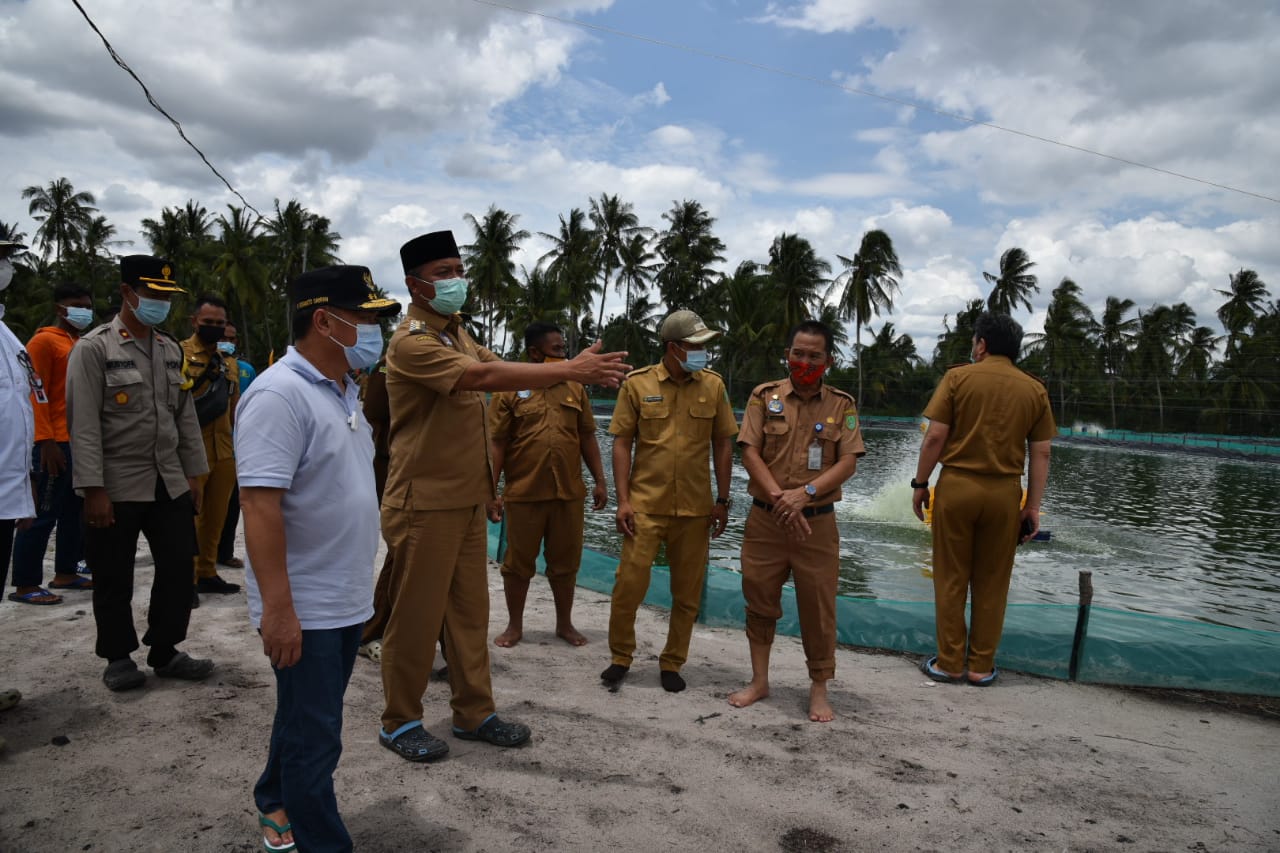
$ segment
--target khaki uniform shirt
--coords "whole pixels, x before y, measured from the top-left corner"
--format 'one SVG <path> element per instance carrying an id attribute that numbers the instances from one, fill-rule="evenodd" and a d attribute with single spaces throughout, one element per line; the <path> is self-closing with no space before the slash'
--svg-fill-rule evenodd
<path id="1" fill-rule="evenodd" d="M 807 484 L 843 457 L 850 455 L 863 456 L 865 451 L 854 397 L 824 382 L 817 395 L 807 400 L 796 393 L 789 378 L 757 385 L 749 398 L 738 443 L 757 448 L 779 487 L 783 489 L 793 489 Z M 763 485 L 753 479 L 748 482 L 748 494 L 767 503 L 773 500 Z M 812 500 L 813 505 L 824 505 L 842 499 L 841 488 L 817 494 Z M 816 440 L 821 447 L 820 468 L 810 468 L 810 447 Z"/>
<path id="2" fill-rule="evenodd" d="M 386 358 L 386 385 L 391 417 L 389 432 L 390 462 L 382 506 L 397 509 L 430 510 L 455 509 L 487 503 L 494 497 L 484 392 L 454 390 L 459 380 L 472 363 L 498 361 L 498 356 L 477 344 L 460 324 L 460 315 L 444 317 L 412 304 L 389 343 Z"/>
<path id="3" fill-rule="evenodd" d="M 1051 440 L 1057 433 L 1046 389 L 1040 381 L 1015 367 L 1008 357 L 989 356 L 980 362 L 953 367 L 945 374 L 924 412 L 925 417 L 950 426 L 940 459 L 944 466 L 986 475 L 1020 475 L 1023 471 L 1027 441 Z"/>
<path id="4" fill-rule="evenodd" d="M 166 333 L 155 331 L 145 340 L 135 339 L 117 316 L 110 324 L 98 327 L 83 335 L 69 357 L 67 380 L 67 410 L 73 460 L 73 485 L 80 494 L 89 487 L 105 487 L 112 501 L 155 501 L 157 477 L 161 478 L 171 499 L 188 492 L 187 478 L 203 475 L 209 470 L 191 395 L 182 389 L 182 346 Z"/>
<path id="5" fill-rule="evenodd" d="M 548 388 L 495 394 L 490 402 L 489 427 L 493 440 L 506 446 L 504 461 L 505 487 L 503 498 L 507 501 L 582 500 L 587 495 L 582 473 L 581 435 L 594 435 L 595 422 L 584 386 L 575 382 L 562 382 Z"/>
<path id="6" fill-rule="evenodd" d="M 630 480 L 630 501 L 634 511 L 656 515 L 696 517 L 710 515 L 714 500 L 711 489 L 710 466 L 711 439 L 735 435 L 737 423 L 721 377 L 708 368 L 691 374 L 686 382 L 676 382 L 662 362 L 631 372 L 620 389 L 609 431 L 618 440 L 635 443 Z"/>
<path id="7" fill-rule="evenodd" d="M 194 382 L 190 389 L 193 399 L 199 397 L 208 390 L 210 380 L 200 381 L 208 366 L 210 358 L 215 355 L 219 356 L 222 364 L 221 371 L 230 383 L 229 405 L 225 413 L 202 427 L 202 437 L 210 466 L 215 462 L 234 458 L 232 426 L 233 413 L 239 400 L 240 390 L 238 361 L 233 357 L 223 356 L 216 351 L 216 347 L 207 347 L 194 335 L 182 342 L 184 357 L 183 373 L 187 381 Z"/>
<path id="8" fill-rule="evenodd" d="M 385 490 L 389 457 L 388 435 L 390 424 L 390 412 L 386 384 L 386 364 L 384 358 L 369 372 L 361 385 L 361 397 L 363 414 L 373 430 L 375 486 L 380 500 Z"/>

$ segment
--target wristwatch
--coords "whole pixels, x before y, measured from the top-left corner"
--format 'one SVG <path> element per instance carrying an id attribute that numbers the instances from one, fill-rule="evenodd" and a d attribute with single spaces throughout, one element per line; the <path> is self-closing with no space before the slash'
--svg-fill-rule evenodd
<path id="1" fill-rule="evenodd" d="M 804 486 L 804 490 L 809 499 L 811 500 L 816 497 L 817 493 L 817 488 L 811 483 L 809 483 Z"/>
<path id="2" fill-rule="evenodd" d="M 910 482 L 911 489 L 928 489 L 930 486 L 928 479 L 922 482 L 918 482 L 913 477 Z"/>
<path id="3" fill-rule="evenodd" d="M 716 504 L 725 506 L 726 509 L 731 508 L 732 504 L 732 498 L 728 497 L 717 497 L 715 501 Z"/>

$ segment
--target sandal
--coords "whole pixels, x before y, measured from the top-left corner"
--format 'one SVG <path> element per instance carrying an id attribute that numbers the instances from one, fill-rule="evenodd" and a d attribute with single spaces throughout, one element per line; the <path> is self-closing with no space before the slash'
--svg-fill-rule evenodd
<path id="1" fill-rule="evenodd" d="M 449 751 L 448 745 L 425 730 L 420 721 L 413 721 L 403 725 L 390 734 L 379 729 L 379 739 L 381 744 L 407 760 L 417 762 L 429 761 L 444 757 Z"/>
<path id="2" fill-rule="evenodd" d="M 7 710 L 19 704 L 21 697 L 21 693 L 15 689 L 5 689 L 0 691 L 0 711 Z"/>
<path id="3" fill-rule="evenodd" d="M 995 683 L 999 677 L 999 669 L 993 666 L 992 671 L 984 677 L 976 679 L 970 677 L 967 681 L 970 686 L 981 687 L 988 687 Z"/>
<path id="4" fill-rule="evenodd" d="M 27 593 L 22 594 L 15 592 L 8 595 L 9 600 L 20 603 L 43 606 L 61 604 L 63 601 L 62 597 L 54 594 L 42 587 Z"/>
<path id="5" fill-rule="evenodd" d="M 937 668 L 937 656 L 933 656 L 922 661 L 920 667 L 921 671 L 929 678 L 937 682 L 951 684 L 959 683 L 961 680 L 961 676 L 954 676 Z"/>
<path id="6" fill-rule="evenodd" d="M 271 829 L 282 838 L 282 843 L 277 845 L 269 841 L 264 834 L 263 839 L 264 849 L 270 853 L 291 853 L 296 850 L 296 842 L 283 842 L 284 834 L 292 831 L 291 822 L 280 825 L 260 812 L 258 817 L 260 826 Z"/>
<path id="7" fill-rule="evenodd" d="M 531 730 L 525 725 L 518 723 L 504 722 L 494 714 L 488 717 L 480 726 L 473 730 L 469 731 L 454 727 L 452 732 L 454 737 L 465 740 L 481 740 L 496 746 L 505 747 L 514 747 L 527 741 L 531 736 Z"/>
<path id="8" fill-rule="evenodd" d="M 55 581 L 51 581 L 48 585 L 49 589 L 68 590 L 77 590 L 92 591 L 93 587 L 93 581 L 90 577 L 77 576 L 74 580 L 66 583 L 59 583 Z"/>

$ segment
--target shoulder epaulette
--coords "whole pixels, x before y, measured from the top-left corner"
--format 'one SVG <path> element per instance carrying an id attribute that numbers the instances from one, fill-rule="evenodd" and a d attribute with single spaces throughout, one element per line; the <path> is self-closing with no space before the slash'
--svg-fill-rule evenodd
<path id="1" fill-rule="evenodd" d="M 1047 385 L 1046 380 L 1043 378 L 1029 371 L 1022 368 L 1017 368 L 1024 374 L 1040 383 L 1042 385 Z"/>
<path id="2" fill-rule="evenodd" d="M 959 363 L 954 363 L 948 366 L 947 371 L 959 368 L 970 367 L 974 364 L 971 362 L 957 362 Z"/>
<path id="3" fill-rule="evenodd" d="M 856 403 L 854 396 L 850 393 L 844 390 L 834 386 L 828 385 L 829 390 L 836 395 L 847 399 L 851 403 Z"/>
<path id="4" fill-rule="evenodd" d="M 407 333 L 410 335 L 420 335 L 427 334 L 432 331 L 429 325 L 422 321 L 415 319 L 409 319 L 407 322 Z"/>
<path id="5" fill-rule="evenodd" d="M 84 333 L 80 336 L 82 340 L 95 338 L 106 334 L 111 328 L 111 324 L 102 324 Z"/>
<path id="6" fill-rule="evenodd" d="M 759 384 L 752 392 L 752 396 L 764 393 L 771 389 L 778 387 L 786 380 L 784 379 L 779 379 Z"/>
<path id="7" fill-rule="evenodd" d="M 717 372 L 709 368 L 705 368 L 700 372 L 712 375 L 719 379 L 723 380 L 723 377 Z"/>
<path id="8" fill-rule="evenodd" d="M 631 371 L 628 375 L 628 378 L 650 372 L 657 366 L 655 365 L 648 365 Z"/>

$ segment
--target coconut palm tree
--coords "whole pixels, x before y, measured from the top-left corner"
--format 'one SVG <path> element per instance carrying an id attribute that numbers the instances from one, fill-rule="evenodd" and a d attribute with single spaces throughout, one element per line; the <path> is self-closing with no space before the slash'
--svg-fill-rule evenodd
<path id="1" fill-rule="evenodd" d="M 1024 351 L 1027 355 L 1037 358 L 1046 376 L 1057 383 L 1059 400 L 1058 419 L 1060 423 L 1067 421 L 1066 404 L 1067 387 L 1079 377 L 1093 360 L 1091 352 L 1090 332 L 1095 324 L 1092 313 L 1081 299 L 1082 292 L 1079 286 L 1069 278 L 1063 278 L 1058 287 L 1053 290 L 1051 302 L 1047 310 L 1044 332 L 1025 335 Z"/>
<path id="2" fill-rule="evenodd" d="M 1240 338 L 1248 333 L 1262 310 L 1269 295 L 1266 285 L 1253 270 L 1242 269 L 1229 277 L 1229 289 L 1215 291 L 1229 299 L 1217 310 L 1217 316 L 1227 333 L 1227 343 L 1226 347 L 1228 355 L 1238 349 Z"/>
<path id="3" fill-rule="evenodd" d="M 1030 294 L 1039 292 L 1037 277 L 1028 271 L 1036 265 L 1022 248 L 1014 247 L 1005 251 L 1000 258 L 998 275 L 983 271 L 984 280 L 994 285 L 987 301 L 987 308 L 994 312 L 1009 314 L 1020 304 L 1031 312 Z"/>
<path id="4" fill-rule="evenodd" d="M 634 298 L 647 297 L 650 282 L 657 269 L 655 262 L 657 256 L 649 249 L 650 240 L 646 234 L 638 232 L 631 235 L 620 247 L 617 285 L 625 289 L 624 316 L 627 320 L 622 341 L 622 349 L 629 351 L 631 345 L 630 320 Z"/>
<path id="5" fill-rule="evenodd" d="M 654 278 L 663 302 L 668 312 L 683 308 L 699 310 L 702 294 L 717 279 L 712 265 L 725 261 L 721 254 L 726 246 L 711 232 L 715 221 L 697 201 L 685 200 L 673 203 L 672 209 L 662 214 L 662 218 L 667 221 L 668 227 L 658 235 L 657 251 L 662 265 Z"/>
<path id="6" fill-rule="evenodd" d="M 61 177 L 44 187 L 34 185 L 26 187 L 22 192 L 22 197 L 29 200 L 28 211 L 32 218 L 41 224 L 35 233 L 35 238 L 41 247 L 43 253 L 47 258 L 51 245 L 55 253 L 55 263 L 59 263 L 71 247 L 79 244 L 83 233 L 92 220 L 92 214 L 97 212 L 95 196 L 88 192 L 77 192 L 67 178 Z"/>
<path id="7" fill-rule="evenodd" d="M 1115 400 L 1115 385 L 1123 374 L 1128 355 L 1139 325 L 1139 319 L 1125 316 L 1136 306 L 1133 300 L 1107 296 L 1102 319 L 1094 328 L 1094 340 L 1100 359 L 1102 370 L 1107 379 L 1112 429 L 1117 428 Z"/>
<path id="8" fill-rule="evenodd" d="M 887 400 L 901 392 L 909 382 L 915 370 L 922 362 L 912 338 L 906 334 L 898 334 L 891 322 L 886 322 L 865 349 L 860 360 L 865 360 L 870 381 L 867 390 L 867 399 L 858 398 L 857 404 L 862 409 L 882 408 Z"/>
<path id="9" fill-rule="evenodd" d="M 500 306 L 506 297 L 519 283 L 515 275 L 514 255 L 519 251 L 520 244 L 530 236 L 530 232 L 515 227 L 520 215 L 508 213 L 492 204 L 481 221 L 468 212 L 463 218 L 473 227 L 474 242 L 463 247 L 468 277 L 482 306 L 482 312 L 486 320 L 484 339 L 486 346 L 492 348 L 494 344 L 494 324 L 499 321 Z"/>
<path id="10" fill-rule="evenodd" d="M 845 270 L 833 283 L 833 287 L 843 279 L 843 290 L 837 303 L 840 320 L 853 320 L 855 327 L 855 359 L 858 364 L 858 399 L 862 400 L 863 386 L 860 334 L 863 327 L 869 324 L 872 314 L 879 316 L 882 308 L 892 314 L 894 295 L 899 285 L 897 277 L 902 275 L 902 270 L 890 237 L 885 231 L 877 229 L 866 232 L 863 236 L 858 250 L 852 258 L 837 255 Z"/>
<path id="11" fill-rule="evenodd" d="M 621 201 L 618 196 L 602 193 L 599 199 L 591 199 L 589 217 L 595 229 L 599 254 L 598 263 L 601 271 L 600 306 L 597 323 L 597 328 L 603 328 L 605 303 L 613 271 L 622 265 L 622 253 L 627 243 L 633 236 L 646 235 L 652 230 L 641 226 L 631 204 Z"/>
<path id="12" fill-rule="evenodd" d="M 573 207 L 567 220 L 562 214 L 559 218 L 560 227 L 558 234 L 538 233 L 553 244 L 553 248 L 539 259 L 539 263 L 549 260 L 545 273 L 556 281 L 559 292 L 567 302 L 568 313 L 571 319 L 568 344 L 570 352 L 576 352 L 581 330 L 580 317 L 590 314 L 592 298 L 598 287 L 596 283 L 598 255 L 598 245 L 595 233 L 585 227 L 586 217 L 581 209 Z"/>
<path id="13" fill-rule="evenodd" d="M 266 347 L 270 347 L 266 327 L 266 308 L 270 291 L 268 246 L 261 238 L 261 219 L 244 208 L 228 205 L 229 216 L 218 215 L 216 222 L 220 230 L 213 270 L 222 283 L 232 316 L 236 316 L 240 339 L 243 343 L 246 358 L 252 358 L 254 332 Z M 258 319 L 263 321 L 264 328 L 259 328 Z"/>
<path id="14" fill-rule="evenodd" d="M 943 319 L 944 331 L 939 335 L 933 358 L 933 367 L 939 371 L 945 371 L 948 367 L 961 362 L 968 362 L 972 353 L 974 329 L 977 318 L 986 308 L 986 303 L 980 299 L 975 299 L 968 302 L 964 310 L 957 312 L 954 327 L 945 314 Z"/>
<path id="15" fill-rule="evenodd" d="M 785 343 L 785 335 L 794 325 L 815 315 L 821 302 L 820 293 L 824 292 L 830 281 L 827 277 L 831 271 L 830 263 L 818 257 L 811 244 L 805 239 L 795 234 L 782 233 L 774 239 L 769 250 L 769 261 L 765 268 L 772 292 L 778 303 L 781 335 L 778 344 L 780 349 Z"/>

